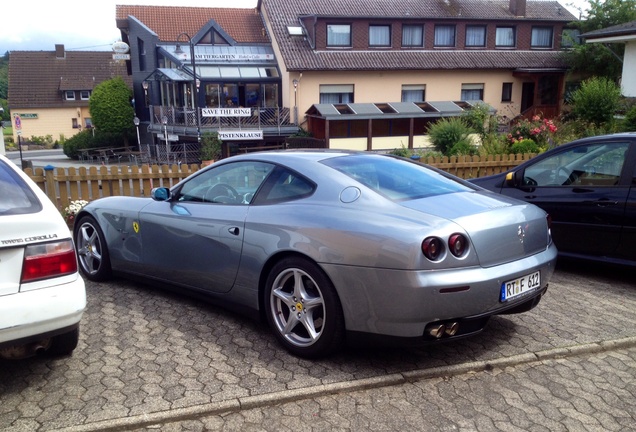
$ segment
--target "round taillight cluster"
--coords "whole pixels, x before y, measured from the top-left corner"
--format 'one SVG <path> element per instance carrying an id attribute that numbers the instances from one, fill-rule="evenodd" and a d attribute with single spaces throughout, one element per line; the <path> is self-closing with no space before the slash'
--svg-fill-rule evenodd
<path id="1" fill-rule="evenodd" d="M 426 258 L 432 261 L 438 261 L 443 255 L 446 247 L 451 254 L 456 257 L 460 257 L 464 256 L 468 249 L 468 239 L 463 234 L 455 233 L 450 236 L 447 243 L 447 247 L 443 240 L 437 237 L 427 237 L 422 243 L 421 249 Z"/>

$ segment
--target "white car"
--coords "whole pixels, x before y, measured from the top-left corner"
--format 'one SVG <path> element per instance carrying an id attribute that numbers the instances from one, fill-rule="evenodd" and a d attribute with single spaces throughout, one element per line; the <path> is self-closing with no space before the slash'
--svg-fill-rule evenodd
<path id="1" fill-rule="evenodd" d="M 60 213 L 50 200 L 26 174 L 4 156 L 0 155 L 0 358 L 19 359 L 46 352 L 55 355 L 71 354 L 78 344 L 80 321 L 86 306 L 85 283 L 78 273 L 77 258 L 69 229 Z"/>

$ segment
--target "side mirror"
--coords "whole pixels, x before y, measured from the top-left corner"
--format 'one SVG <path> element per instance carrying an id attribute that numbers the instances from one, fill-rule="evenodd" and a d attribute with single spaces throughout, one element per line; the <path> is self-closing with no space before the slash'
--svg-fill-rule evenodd
<path id="1" fill-rule="evenodd" d="M 507 173 L 505 181 L 506 186 L 511 187 L 518 187 L 523 185 L 524 172 L 523 170 L 519 170 L 517 171 L 512 171 L 508 173 Z"/>
<path id="2" fill-rule="evenodd" d="M 151 198 L 156 201 L 166 201 L 170 199 L 170 191 L 168 188 L 164 187 L 160 187 L 156 188 L 151 189 Z"/>

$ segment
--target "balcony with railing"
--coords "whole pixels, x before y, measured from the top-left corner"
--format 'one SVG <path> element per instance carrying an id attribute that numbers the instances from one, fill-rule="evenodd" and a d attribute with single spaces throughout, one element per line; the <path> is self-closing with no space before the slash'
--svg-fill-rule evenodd
<path id="1" fill-rule="evenodd" d="M 149 132 L 168 132 L 174 134 L 193 136 L 208 131 L 231 130 L 262 130 L 264 136 L 279 136 L 292 134 L 298 130 L 298 126 L 292 122 L 289 108 L 274 107 L 270 108 L 261 107 L 257 108 L 251 108 L 251 116 L 223 116 L 219 115 L 211 116 L 206 115 L 206 109 L 198 108 L 167 106 L 150 106 L 150 113 Z M 197 117 L 197 108 L 199 112 Z"/>

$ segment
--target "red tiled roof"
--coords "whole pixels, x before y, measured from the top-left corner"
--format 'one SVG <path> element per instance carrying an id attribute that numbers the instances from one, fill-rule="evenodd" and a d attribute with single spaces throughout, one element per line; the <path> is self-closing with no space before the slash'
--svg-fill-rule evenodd
<path id="1" fill-rule="evenodd" d="M 528 68 L 562 68 L 561 53 L 557 51 L 515 51 L 409 50 L 331 50 L 321 51 L 313 50 L 304 38 L 288 35 L 287 26 L 299 26 L 299 16 L 334 17 L 400 19 L 419 19 L 491 20 L 526 20 L 565 22 L 572 22 L 576 18 L 556 1 L 527 1 L 526 15 L 523 19 L 515 16 L 509 11 L 509 0 L 291 0 L 261 0 L 261 7 L 266 15 L 281 52 L 282 63 L 287 70 L 299 71 L 306 70 L 377 70 L 414 69 L 505 69 Z"/>
<path id="2" fill-rule="evenodd" d="M 116 18 L 119 28 L 122 28 L 123 22 L 130 16 L 134 17 L 158 35 L 160 41 L 165 42 L 176 41 L 179 34 L 183 32 L 193 36 L 212 19 L 238 43 L 271 43 L 264 29 L 264 25 L 260 14 L 257 9 L 235 8 L 174 7 L 168 6 L 138 6 L 116 5 Z"/>
<path id="3" fill-rule="evenodd" d="M 100 83 L 120 75 L 127 84 L 131 85 L 131 80 L 127 73 L 126 62 L 113 60 L 113 53 L 104 51 L 67 51 L 64 58 L 56 58 L 56 51 L 11 51 L 9 59 L 9 76 L 8 101 L 11 109 L 26 107 L 34 108 L 39 107 L 60 107 L 68 103 L 63 100 L 61 92 L 65 90 L 91 90 Z M 73 106 L 88 105 L 88 101 L 76 101 Z"/>

